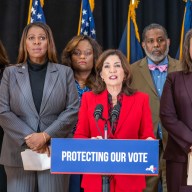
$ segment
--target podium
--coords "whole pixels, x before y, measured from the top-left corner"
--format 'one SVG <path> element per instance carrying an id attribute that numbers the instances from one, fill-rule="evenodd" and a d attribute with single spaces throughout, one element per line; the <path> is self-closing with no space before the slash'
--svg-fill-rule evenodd
<path id="1" fill-rule="evenodd" d="M 158 169 L 159 144 L 159 140 L 114 140 L 116 139 L 111 140 L 79 139 L 69 139 L 53 138 L 51 141 L 51 174 L 90 174 L 113 175 L 121 174 L 126 175 L 158 175 Z"/>

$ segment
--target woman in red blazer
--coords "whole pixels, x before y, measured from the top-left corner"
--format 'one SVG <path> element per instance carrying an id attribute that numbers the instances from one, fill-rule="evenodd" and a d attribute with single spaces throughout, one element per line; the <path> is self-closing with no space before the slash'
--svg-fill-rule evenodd
<path id="1" fill-rule="evenodd" d="M 112 125 L 111 121 L 108 121 L 108 139 L 150 139 L 154 138 L 152 123 L 151 113 L 149 105 L 149 97 L 145 93 L 137 92 L 130 87 L 131 79 L 130 65 L 127 62 L 127 60 L 121 52 L 117 50 L 106 50 L 99 58 L 96 64 L 96 82 L 92 92 L 88 92 L 83 94 L 80 110 L 79 112 L 77 128 L 74 137 L 77 138 L 104 138 L 104 121 L 100 119 L 98 121 L 98 126 L 96 126 L 96 122 L 93 114 L 94 114 L 95 109 L 100 103 L 103 107 L 102 117 L 106 119 L 110 119 L 111 113 L 115 105 L 116 106 L 120 106 L 120 111 L 119 115 L 113 124 L 113 130 L 111 129 Z M 145 177 L 143 176 L 113 175 L 110 181 L 110 192 L 141 192 L 146 187 L 145 182 Z M 102 179 L 101 175 L 83 175 L 82 186 L 84 188 L 84 192 L 102 192 Z"/>

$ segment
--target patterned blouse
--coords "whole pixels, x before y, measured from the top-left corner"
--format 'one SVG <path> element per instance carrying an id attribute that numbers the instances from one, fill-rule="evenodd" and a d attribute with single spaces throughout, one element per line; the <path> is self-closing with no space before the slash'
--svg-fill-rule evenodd
<path id="1" fill-rule="evenodd" d="M 79 99 L 80 102 L 82 97 L 82 96 L 84 92 L 90 91 L 90 87 L 89 89 L 86 85 L 84 88 L 81 88 L 78 82 L 78 81 L 75 80 L 76 85 L 78 93 Z"/>

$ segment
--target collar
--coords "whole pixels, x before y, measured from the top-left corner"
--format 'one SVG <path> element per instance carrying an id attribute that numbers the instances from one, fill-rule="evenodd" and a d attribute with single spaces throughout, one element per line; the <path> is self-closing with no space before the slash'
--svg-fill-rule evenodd
<path id="1" fill-rule="evenodd" d="M 166 56 L 158 65 L 158 66 L 161 65 L 168 65 L 168 57 Z M 155 64 L 151 59 L 147 57 L 147 61 L 148 65 L 151 64 Z"/>

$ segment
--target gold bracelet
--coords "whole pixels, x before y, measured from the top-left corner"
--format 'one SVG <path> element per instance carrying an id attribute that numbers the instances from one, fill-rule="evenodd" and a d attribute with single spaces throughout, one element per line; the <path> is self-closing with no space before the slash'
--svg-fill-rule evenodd
<path id="1" fill-rule="evenodd" d="M 45 143 L 47 142 L 47 140 L 45 136 L 45 134 L 46 133 L 42 132 Z"/>

